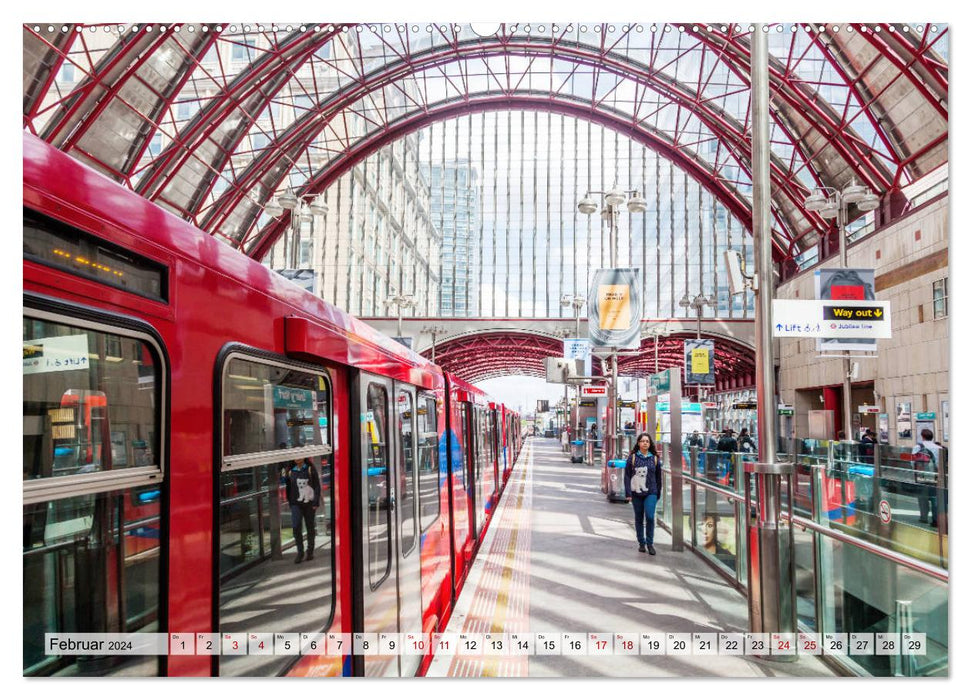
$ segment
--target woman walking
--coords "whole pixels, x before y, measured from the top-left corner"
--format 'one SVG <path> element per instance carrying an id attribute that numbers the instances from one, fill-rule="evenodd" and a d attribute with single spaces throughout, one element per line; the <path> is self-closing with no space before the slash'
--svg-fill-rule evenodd
<path id="1" fill-rule="evenodd" d="M 638 435 L 634 448 L 628 457 L 625 469 L 625 490 L 633 505 L 635 521 L 635 531 L 639 545 L 638 552 L 648 552 L 652 555 L 657 554 L 653 545 L 655 522 L 655 512 L 662 485 L 661 462 L 658 456 L 655 444 L 649 433 L 644 432 Z"/>

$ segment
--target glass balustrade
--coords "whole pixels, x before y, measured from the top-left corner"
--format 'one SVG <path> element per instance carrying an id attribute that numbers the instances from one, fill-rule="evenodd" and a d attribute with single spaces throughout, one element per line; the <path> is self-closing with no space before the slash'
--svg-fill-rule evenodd
<path id="1" fill-rule="evenodd" d="M 849 654 L 832 658 L 852 672 L 877 676 L 935 676 L 948 674 L 948 451 L 837 441 L 794 439 L 779 442 L 778 462 L 794 462 L 792 502 L 783 488 L 782 513 L 793 526 L 793 586 L 799 630 L 824 634 L 873 634 L 874 645 L 883 643 L 877 633 L 901 633 L 902 644 L 921 645 L 918 654 L 890 653 L 875 647 L 872 654 Z M 683 518 L 685 544 L 744 591 L 748 582 L 745 524 L 744 462 L 758 460 L 757 454 L 720 452 L 697 447 L 683 447 L 683 506 L 680 514 L 672 511 L 670 463 L 671 444 L 663 444 L 665 492 L 658 509 L 658 521 L 669 530 L 675 518 Z M 754 488 L 749 498 L 756 504 Z"/>

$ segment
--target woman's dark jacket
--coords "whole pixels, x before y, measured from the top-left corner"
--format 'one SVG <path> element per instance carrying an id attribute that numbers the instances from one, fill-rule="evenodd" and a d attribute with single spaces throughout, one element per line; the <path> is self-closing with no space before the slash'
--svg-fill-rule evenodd
<path id="1" fill-rule="evenodd" d="M 647 489 L 638 495 L 645 496 L 652 493 L 660 497 L 662 484 L 661 461 L 649 452 L 646 457 L 637 450 L 628 457 L 624 472 L 625 493 L 628 498 L 632 496 L 632 481 L 641 481 L 635 478 L 639 469 L 645 470 L 642 476 Z"/>

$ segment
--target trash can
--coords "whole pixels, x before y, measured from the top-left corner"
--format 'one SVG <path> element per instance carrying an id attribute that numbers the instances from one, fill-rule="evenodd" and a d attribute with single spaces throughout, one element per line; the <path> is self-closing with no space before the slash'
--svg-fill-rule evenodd
<path id="1" fill-rule="evenodd" d="M 607 462 L 607 499 L 611 501 L 627 502 L 624 479 L 624 471 L 627 461 L 614 459 Z"/>
<path id="2" fill-rule="evenodd" d="M 570 455 L 571 463 L 582 463 L 584 460 L 584 448 L 585 444 L 583 440 L 575 440 L 570 443 Z"/>

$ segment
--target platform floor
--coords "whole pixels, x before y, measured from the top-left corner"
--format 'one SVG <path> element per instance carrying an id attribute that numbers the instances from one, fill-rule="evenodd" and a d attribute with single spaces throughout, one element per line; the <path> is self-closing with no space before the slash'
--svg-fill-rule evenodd
<path id="1" fill-rule="evenodd" d="M 638 552 L 633 527 L 633 511 L 629 504 L 609 504 L 600 490 L 599 470 L 591 466 L 571 464 L 555 439 L 530 438 L 526 443 L 445 633 L 602 633 L 747 632 L 747 603 L 745 597 L 729 585 L 692 551 L 671 552 L 669 534 L 658 526 L 655 533 L 656 556 Z M 794 663 L 761 660 L 753 657 L 673 655 L 655 656 L 591 655 L 469 656 L 436 656 L 426 675 L 433 677 L 827 677 L 837 675 L 815 657 L 801 657 Z"/>

